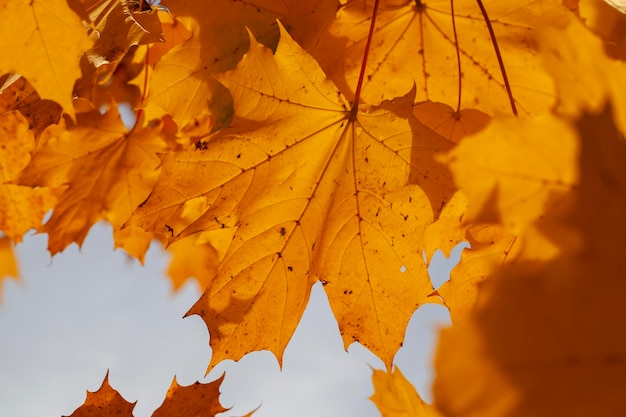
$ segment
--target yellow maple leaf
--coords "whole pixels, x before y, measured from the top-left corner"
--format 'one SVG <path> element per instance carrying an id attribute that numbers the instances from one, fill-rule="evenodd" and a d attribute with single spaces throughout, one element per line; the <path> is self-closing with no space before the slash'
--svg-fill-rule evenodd
<path id="1" fill-rule="evenodd" d="M 411 315 L 432 290 L 425 265 L 419 253 L 424 230 L 454 191 L 447 171 L 433 161 L 432 156 L 453 146 L 411 116 L 413 97 L 409 96 L 355 113 L 313 60 L 281 28 L 281 39 L 275 54 L 252 39 L 250 49 L 236 69 L 219 77 L 235 98 L 236 115 L 234 125 L 196 143 L 194 149 L 162 157 L 162 173 L 149 199 L 134 213 L 129 224 L 167 235 L 174 240 L 202 231 L 236 227 L 236 231 L 215 278 L 189 314 L 200 314 L 210 329 L 213 352 L 211 367 L 224 358 L 238 359 L 252 350 L 269 349 L 280 358 L 302 315 L 315 279 L 323 281 L 346 346 L 358 340 L 389 364 L 404 338 L 404 330 Z M 177 221 L 189 200 L 204 198 L 208 208 L 198 217 L 184 224 Z"/>
<path id="2" fill-rule="evenodd" d="M 423 247 L 426 260 L 430 262 L 435 252 L 439 250 L 448 258 L 453 248 L 466 239 L 466 233 L 468 226 L 463 220 L 467 207 L 467 200 L 462 191 L 457 191 L 443 209 L 440 214 L 437 220 L 426 228 Z"/>
<path id="3" fill-rule="evenodd" d="M 415 82 L 417 89 L 416 101 L 432 100 L 463 108 L 479 109 L 488 113 L 511 112 L 511 105 L 489 31 L 478 3 L 474 0 L 428 0 L 424 1 L 390 0 L 381 2 L 376 18 L 376 24 L 362 96 L 366 102 L 373 103 L 405 94 Z M 533 114 L 546 109 L 554 102 L 553 80 L 543 71 L 537 54 L 538 44 L 532 28 L 550 22 L 553 26 L 568 12 L 557 0 L 539 2 L 487 0 L 483 2 L 496 37 L 518 111 L 523 115 Z M 371 20 L 374 0 L 349 1 L 340 10 L 334 23 L 330 26 L 327 34 L 309 50 L 332 80 L 345 92 L 354 92 L 357 84 Z M 458 77 L 462 77 L 462 93 L 459 92 Z M 453 27 L 451 5 L 454 6 L 455 23 Z M 455 30 L 458 41 L 458 52 L 455 40 Z M 460 60 L 460 70 L 457 61 L 457 53 Z"/>
<path id="4" fill-rule="evenodd" d="M 626 78 L 622 75 L 626 69 L 624 62 L 610 59 L 604 52 L 604 43 L 595 36 L 576 19 L 570 19 L 567 26 L 558 31 L 553 28 L 547 28 L 541 33 L 542 56 L 546 67 L 554 77 L 559 97 L 557 111 L 561 114 L 576 117 L 583 111 L 598 112 L 603 110 L 607 99 L 611 100 L 616 122 L 622 133 L 626 133 L 626 96 L 620 92 L 626 90 Z M 563 42 L 563 38 L 576 39 L 576 43 Z M 585 68 L 585 72 L 577 71 L 572 71 L 572 68 Z"/>
<path id="5" fill-rule="evenodd" d="M 440 415 L 433 406 L 428 404 L 423 401 L 412 384 L 408 381 L 397 367 L 391 372 L 387 372 L 379 370 L 374 370 L 372 377 L 372 381 L 374 386 L 374 393 L 370 398 L 375 404 L 380 412 L 382 417 L 436 417 Z"/>
<path id="6" fill-rule="evenodd" d="M 417 119 L 450 141 L 457 143 L 464 137 L 478 132 L 484 128 L 491 119 L 487 114 L 475 109 L 464 109 L 457 111 L 447 104 L 427 101 L 414 104 L 413 113 Z"/>
<path id="7" fill-rule="evenodd" d="M 35 146 L 33 134 L 28 127 L 28 121 L 18 112 L 14 111 L 0 114 L 0 131 L 2 144 L 0 148 L 0 210 L 3 214 L 0 218 L 0 228 L 13 242 L 20 242 L 24 233 L 30 229 L 39 227 L 46 212 L 53 207 L 62 191 L 62 188 L 32 188 L 11 183 L 16 180 L 22 170 L 28 163 L 30 159 L 30 152 Z"/>
<path id="8" fill-rule="evenodd" d="M 478 222 L 501 222 L 514 233 L 518 234 L 529 225 L 536 221 L 545 213 L 548 204 L 553 210 L 566 203 L 558 196 L 567 194 L 576 184 L 578 175 L 575 163 L 579 152 L 574 129 L 565 121 L 550 115 L 536 116 L 529 122 L 514 118 L 499 118 L 494 120 L 480 133 L 466 138 L 448 155 L 444 158 L 453 173 L 456 182 L 472 203 L 468 209 L 466 220 Z M 537 135 L 538 130 L 544 133 Z"/>
<path id="9" fill-rule="evenodd" d="M 7 278 L 19 278 L 18 266 L 13 249 L 11 239 L 6 236 L 2 236 L 0 239 L 0 302 L 2 299 L 2 281 Z"/>
<path id="10" fill-rule="evenodd" d="M 598 95 L 581 90 L 563 93 L 576 96 L 579 108 L 572 106 L 560 116 L 551 116 L 552 123 L 557 119 L 565 128 L 560 130 L 546 130 L 543 122 L 528 121 L 523 128 L 529 141 L 541 136 L 547 142 L 560 142 L 559 135 L 566 137 L 578 151 L 575 159 L 566 156 L 567 164 L 555 163 L 552 168 L 557 177 L 575 172 L 575 181 L 548 200 L 542 191 L 527 196 L 535 201 L 519 208 L 507 207 L 509 213 L 543 204 L 543 212 L 532 210 L 533 226 L 523 230 L 520 261 L 495 271 L 482 287 L 475 311 L 459 325 L 443 333 L 436 360 L 437 377 L 434 388 L 436 406 L 448 416 L 479 415 L 489 417 L 501 416 L 584 415 L 620 415 L 626 407 L 624 398 L 626 366 L 622 358 L 626 357 L 626 338 L 620 330 L 626 313 L 624 273 L 626 266 L 622 248 L 626 224 L 622 221 L 626 207 L 626 176 L 623 169 L 626 158 L 626 146 L 621 125 L 622 115 L 615 111 L 622 101 L 613 91 L 604 90 L 605 105 L 598 109 Z M 603 55 L 601 43 L 590 41 L 591 34 L 578 28 L 569 28 L 550 41 L 547 51 L 551 68 L 558 77 L 569 64 L 572 75 L 580 72 L 583 85 L 595 81 L 586 79 L 586 73 L 595 71 L 596 61 L 588 58 Z M 550 240 L 557 249 L 538 259 L 533 252 L 546 241 Z M 556 44 L 563 46 L 563 62 L 555 59 Z M 518 145 L 512 140 L 511 148 L 518 151 Z M 511 214 L 499 212 L 499 217 L 505 218 Z M 569 202 L 555 207 L 554 201 Z"/>
<path id="11" fill-rule="evenodd" d="M 172 49 L 156 63 L 151 82 L 147 105 L 160 107 L 169 113 L 177 124 L 182 128 L 202 114 L 212 114 L 221 128 L 227 124 L 232 114 L 228 109 L 231 105 L 228 93 L 213 76 L 217 73 L 232 69 L 241 58 L 248 47 L 248 36 L 245 28 L 249 28 L 257 37 L 275 45 L 277 34 L 275 20 L 279 15 L 272 10 L 283 6 L 272 0 L 260 0 L 255 3 L 223 1 L 203 2 L 192 0 L 174 1 L 169 7 L 174 16 L 192 32 L 192 36 Z"/>
<path id="12" fill-rule="evenodd" d="M 626 228 L 622 219 L 626 204 L 626 178 L 622 169 L 626 156 L 626 148 L 610 116 L 611 111 L 608 107 L 602 114 L 583 116 L 578 122 L 582 147 L 580 163 L 581 174 L 579 187 L 571 193 L 576 201 L 562 219 L 582 236 L 583 246 L 575 251 L 566 248 L 552 259 L 541 262 L 524 261 L 500 270 L 482 286 L 479 302 L 474 313 L 458 326 L 443 333 L 436 361 L 435 403 L 448 416 L 464 416 L 470 414 L 485 416 L 598 415 L 619 415 L 626 406 L 624 397 L 626 366 L 621 359 L 626 356 L 626 338 L 621 331 L 626 310 L 624 299 L 625 287 L 623 277 L 626 266 L 621 248 Z M 527 245 L 532 245 L 534 240 L 526 238 Z"/>
<path id="13" fill-rule="evenodd" d="M 138 205 L 147 197 L 158 174 L 159 160 L 156 153 L 168 150 L 169 144 L 161 135 L 162 123 L 141 128 L 128 132 L 121 120 L 116 106 L 111 105 L 104 115 L 96 111 L 77 114 L 78 125 L 68 127 L 63 123 L 51 126 L 43 133 L 30 163 L 21 174 L 20 183 L 35 186 L 54 186 L 67 185 L 66 189 L 60 197 L 51 217 L 41 230 L 49 234 L 48 248 L 53 255 L 73 242 L 82 243 L 91 226 L 104 217 L 116 228 L 120 227 Z"/>
<path id="14" fill-rule="evenodd" d="M 3 52 L 0 61 L 0 73 L 17 73 L 25 77 L 34 87 L 42 98 L 54 100 L 61 105 L 66 113 L 73 114 L 72 91 L 75 80 L 80 77 L 79 59 L 82 53 L 91 48 L 91 43 L 78 15 L 72 11 L 64 0 L 34 0 L 27 2 L 22 1 L 2 0 L 0 6 L 0 48 Z"/>
<path id="15" fill-rule="evenodd" d="M 167 249 L 172 255 L 172 259 L 170 262 L 167 273 L 171 279 L 175 291 L 183 286 L 188 279 L 193 277 L 198 282 L 200 289 L 204 290 L 216 274 L 219 261 L 219 255 L 217 250 L 208 242 L 200 241 L 199 237 L 193 236 L 178 241 L 167 247 Z"/>
<path id="16" fill-rule="evenodd" d="M 464 319 L 474 307 L 481 283 L 503 264 L 516 260 L 520 251 L 520 246 L 516 236 L 501 226 L 493 225 L 475 225 L 467 228 L 466 240 L 470 243 L 471 247 L 463 251 L 460 262 L 450 271 L 450 278 L 435 292 L 442 297 L 445 305 L 449 309 L 452 321 L 455 324 Z"/>

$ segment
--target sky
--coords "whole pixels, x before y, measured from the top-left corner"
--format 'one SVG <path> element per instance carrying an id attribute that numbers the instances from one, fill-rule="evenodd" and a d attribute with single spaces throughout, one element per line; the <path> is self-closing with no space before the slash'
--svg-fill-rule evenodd
<path id="1" fill-rule="evenodd" d="M 366 349 L 355 343 L 345 352 L 338 328 L 321 285 L 315 285 L 305 314 L 285 352 L 282 371 L 273 355 L 266 351 L 249 354 L 239 362 L 225 361 L 205 376 L 211 353 L 206 325 L 198 316 L 182 317 L 201 294 L 194 280 L 175 293 L 165 273 L 170 256 L 156 243 L 147 254 L 144 267 L 120 250 L 114 252 L 110 227 L 100 223 L 92 229 L 81 249 L 74 245 L 52 258 L 46 250 L 46 235 L 29 235 L 16 248 L 20 264 L 21 280 L 0 280 L 0 417 L 53 417 L 68 416 L 85 401 L 87 390 L 96 392 L 109 369 L 109 382 L 129 402 L 137 401 L 134 417 L 149 417 L 161 404 L 174 376 L 182 386 L 198 381 L 213 381 L 225 372 L 220 399 L 223 406 L 232 408 L 220 416 L 241 416 L 260 406 L 254 415 L 258 417 L 343 417 L 347 415 L 372 417 L 381 415 L 368 397 L 372 395 L 371 368 L 384 369 L 382 362 Z M 424 305 L 414 314 L 408 327 L 405 342 L 394 362 L 427 400 L 431 399 L 432 357 L 438 329 L 449 324 L 449 316 L 444 306 Z M 454 263 L 437 252 L 432 274 L 440 284 Z M 450 259 L 458 259 L 458 248 Z"/>

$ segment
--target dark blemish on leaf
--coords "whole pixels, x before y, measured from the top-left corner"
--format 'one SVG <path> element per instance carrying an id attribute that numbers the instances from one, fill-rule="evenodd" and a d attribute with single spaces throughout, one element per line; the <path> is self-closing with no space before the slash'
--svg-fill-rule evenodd
<path id="1" fill-rule="evenodd" d="M 170 226 L 167 224 L 165 224 L 165 227 L 169 233 L 173 236 L 174 236 L 174 229 Z"/>
<path id="2" fill-rule="evenodd" d="M 241 154 L 240 152 L 237 156 L 236 154 L 236 158 L 239 158 L 237 159 L 241 158 Z"/>
<path id="3" fill-rule="evenodd" d="M 293 267 L 292 266 L 288 266 L 287 268 L 290 272 L 293 271 Z"/>
<path id="4" fill-rule="evenodd" d="M 328 281 L 324 280 L 320 280 L 320 281 L 323 286 L 326 286 L 328 283 Z"/>
<path id="5" fill-rule="evenodd" d="M 282 258 L 282 254 L 279 252 L 275 253 L 277 254 L 278 258 Z"/>
<path id="6" fill-rule="evenodd" d="M 195 150 L 206 150 L 208 147 L 208 142 L 204 141 L 198 141 L 194 143 Z"/>
<path id="7" fill-rule="evenodd" d="M 283 227 L 282 226 L 279 230 L 280 236 L 285 236 L 286 232 L 286 229 Z"/>

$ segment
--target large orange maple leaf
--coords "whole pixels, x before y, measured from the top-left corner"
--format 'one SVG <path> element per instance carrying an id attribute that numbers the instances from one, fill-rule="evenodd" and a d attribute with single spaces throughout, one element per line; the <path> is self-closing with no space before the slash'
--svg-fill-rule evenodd
<path id="1" fill-rule="evenodd" d="M 358 340 L 389 364 L 401 344 L 409 317 L 433 290 L 420 252 L 425 227 L 431 223 L 454 190 L 447 171 L 433 161 L 433 156 L 453 145 L 412 118 L 412 95 L 372 108 L 352 109 L 338 90 L 325 76 L 314 60 L 281 29 L 281 39 L 275 54 L 252 39 L 250 49 L 236 69 L 218 78 L 230 89 L 235 101 L 235 120 L 232 126 L 196 143 L 194 149 L 162 156 L 162 173 L 149 199 L 134 213 L 129 224 L 168 235 L 172 242 L 197 232 L 225 228 L 236 229 L 216 277 L 189 313 L 201 315 L 210 329 L 213 352 L 211 367 L 224 358 L 238 359 L 251 350 L 270 349 L 280 358 L 302 315 L 315 279 L 323 282 L 346 345 Z M 182 225 L 178 221 L 188 201 L 203 198 L 209 207 L 194 220 Z"/>

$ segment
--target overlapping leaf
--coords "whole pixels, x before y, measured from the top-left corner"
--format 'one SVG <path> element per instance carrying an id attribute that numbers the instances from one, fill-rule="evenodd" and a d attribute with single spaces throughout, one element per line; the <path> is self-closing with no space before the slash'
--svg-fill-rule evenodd
<path id="1" fill-rule="evenodd" d="M 42 98 L 54 100 L 63 107 L 65 112 L 73 114 L 72 91 L 75 80 L 80 77 L 79 59 L 82 53 L 91 48 L 91 43 L 81 23 L 80 17 L 67 7 L 66 0 L 41 0 L 23 1 L 1 0 L 0 5 L 0 48 L 2 55 L 0 62 L 0 73 L 17 73 L 25 77 L 34 87 Z"/>
<path id="2" fill-rule="evenodd" d="M 81 0 L 82 5 L 90 20 L 90 29 L 91 35 L 94 40 L 94 47 L 86 54 L 96 67 L 106 64 L 119 61 L 131 46 L 159 42 L 163 41 L 161 25 L 156 10 L 152 9 L 147 1 L 139 2 L 108 0 Z"/>
<path id="3" fill-rule="evenodd" d="M 598 92 L 591 93 L 575 83 L 565 94 L 575 97 L 579 107 L 570 106 L 565 115 L 546 118 L 567 125 L 560 133 L 578 151 L 576 159 L 565 164 L 553 164 L 554 172 L 565 177 L 575 172 L 574 181 L 565 190 L 553 190 L 554 198 L 549 198 L 541 191 L 527 196 L 538 207 L 543 205 L 543 212 L 532 210 L 527 220 L 531 223 L 523 231 L 522 261 L 500 269 L 482 286 L 476 309 L 469 319 L 443 334 L 436 362 L 438 377 L 435 384 L 435 399 L 439 409 L 449 416 L 474 414 L 483 416 L 604 415 L 619 415 L 626 406 L 623 395 L 625 376 L 626 339 L 621 331 L 625 314 L 623 237 L 626 227 L 622 219 L 626 204 L 626 176 L 623 169 L 626 149 L 622 127 L 621 100 L 610 90 L 599 91 L 609 103 L 598 109 Z M 581 72 L 582 85 L 597 81 L 585 79 L 604 58 L 601 44 L 576 21 L 558 36 L 546 40 L 549 68 L 556 75 Z M 545 141 L 562 142 L 562 138 L 546 135 L 545 122 L 527 121 L 524 127 L 529 140 L 544 135 Z M 499 213 L 502 219 L 527 216 L 529 204 L 521 204 Z M 555 249 L 536 257 L 537 246 L 544 247 L 549 240 Z M 558 80 L 562 92 L 573 77 Z M 611 74 L 605 82 L 611 83 L 624 75 Z M 554 59 L 558 50 L 564 51 L 563 59 Z M 567 205 L 554 206 L 554 201 L 568 201 Z M 477 202 L 480 206 L 485 196 L 477 195 Z M 493 177 L 502 176 L 502 171 L 494 170 Z M 517 149 L 516 141 L 511 141 L 511 150 Z M 492 200 L 498 208 L 498 195 Z M 474 389 L 466 390 L 469 382 Z"/>
<path id="4" fill-rule="evenodd" d="M 13 249 L 11 239 L 6 236 L 2 236 L 0 239 L 0 302 L 2 299 L 2 283 L 4 279 L 9 278 L 18 278 L 19 276 L 18 266 Z"/>
<path id="5" fill-rule="evenodd" d="M 573 193 L 576 202 L 563 218 L 583 242 L 582 248 L 573 251 L 567 247 L 557 256 L 548 261 L 519 263 L 512 267 L 505 267 L 483 286 L 476 312 L 457 328 L 443 334 L 436 364 L 439 377 L 435 385 L 435 398 L 440 409 L 450 416 L 462 416 L 470 412 L 486 416 L 537 416 L 561 414 L 574 415 L 618 415 L 626 406 L 622 393 L 626 387 L 624 383 L 626 348 L 626 339 L 621 331 L 626 310 L 623 274 L 626 268 L 620 247 L 625 230 L 622 218 L 626 205 L 626 180 L 622 167 L 626 157 L 626 149 L 607 108 L 602 114 L 583 116 L 578 123 L 582 148 L 580 163 L 581 174 L 579 186 Z M 532 245 L 536 240 L 526 237 L 527 244 Z M 466 387 L 470 382 L 475 389 L 469 392 Z"/>
<path id="6" fill-rule="evenodd" d="M 149 104 L 157 106 L 168 112 L 181 128 L 204 114 L 213 114 L 219 126 L 224 126 L 232 115 L 228 109 L 230 104 L 228 94 L 215 79 L 213 75 L 233 68 L 248 48 L 247 27 L 258 37 L 275 46 L 277 35 L 275 20 L 281 13 L 274 10 L 278 7 L 282 10 L 283 4 L 269 0 L 263 0 L 252 3 L 241 1 L 218 1 L 212 2 L 188 0 L 167 3 L 172 13 L 193 33 L 190 38 L 170 51 L 156 64 L 149 95 Z"/>
<path id="7" fill-rule="evenodd" d="M 18 112 L 14 111 L 0 114 L 0 210 L 2 214 L 0 218 L 0 230 L 15 242 L 20 242 L 24 233 L 30 229 L 39 227 L 46 212 L 53 207 L 62 191 L 62 188 L 33 188 L 18 185 L 13 183 L 30 160 L 30 152 L 35 146 L 33 134 L 28 128 L 28 121 Z"/>
<path id="8" fill-rule="evenodd" d="M 433 156 L 452 145 L 411 117 L 413 97 L 407 96 L 371 109 L 353 110 L 312 59 L 282 31 L 276 54 L 254 41 L 238 68 L 219 78 L 234 96 L 236 117 L 232 127 L 197 142 L 192 150 L 162 157 L 162 173 L 149 199 L 134 214 L 129 223 L 179 239 L 199 231 L 236 227 L 232 241 L 216 277 L 190 312 L 202 316 L 210 329 L 213 352 L 211 367 L 224 358 L 238 359 L 251 350 L 270 349 L 280 358 L 305 308 L 313 282 L 319 278 L 323 282 L 346 345 L 358 340 L 389 363 L 401 343 L 409 317 L 432 290 L 425 266 L 419 255 L 424 228 L 431 223 L 453 191 L 447 172 L 433 161 Z M 204 199 L 209 208 L 189 224 L 175 224 L 188 200 Z"/>
<path id="9" fill-rule="evenodd" d="M 18 110 L 28 121 L 28 127 L 34 134 L 36 138 L 42 133 L 45 128 L 51 124 L 58 123 L 62 114 L 62 108 L 55 102 L 48 100 L 42 100 L 32 86 L 23 77 L 11 76 L 0 77 L 0 97 L 0 113 Z"/>
<path id="10" fill-rule="evenodd" d="M 72 242 L 82 243 L 91 226 L 104 217 L 116 228 L 122 225 L 136 207 L 147 197 L 158 174 L 159 160 L 155 153 L 169 150 L 168 142 L 160 135 L 162 124 L 136 129 L 130 133 L 123 125 L 116 107 L 112 106 L 103 116 L 99 112 L 80 113 L 77 126 L 66 127 L 63 123 L 51 126 L 44 132 L 36 148 L 33 159 L 20 176 L 21 183 L 32 186 L 67 186 L 54 210 L 52 216 L 41 229 L 50 235 L 48 247 L 52 254 L 59 252 Z"/>
<path id="11" fill-rule="evenodd" d="M 382 417 L 436 417 L 440 415 L 433 406 L 424 402 L 420 397 L 415 388 L 404 376 L 397 367 L 391 372 L 387 372 L 378 370 L 374 370 L 372 377 L 372 381 L 374 386 L 374 393 L 370 398 L 376 405 Z"/>
<path id="12" fill-rule="evenodd" d="M 390 0 L 380 2 L 362 97 L 368 102 L 374 103 L 402 95 L 409 91 L 414 82 L 417 87 L 416 101 L 432 100 L 456 106 L 459 92 L 458 78 L 462 78 L 461 108 L 479 109 L 488 113 L 512 111 L 487 26 L 476 0 L 457 0 L 453 1 L 461 75 L 457 65 L 457 49 L 449 0 L 412 1 L 408 0 Z M 483 1 L 495 33 L 518 109 L 523 114 L 532 114 L 549 107 L 554 99 L 552 82 L 542 69 L 537 55 L 538 47 L 533 28 L 542 21 L 556 24 L 566 11 L 557 0 L 539 1 L 516 0 L 512 1 Z M 309 50 L 332 80 L 344 91 L 355 91 L 372 16 L 373 0 L 349 1 L 339 12 L 336 22 L 330 26 L 327 35 Z"/>
<path id="13" fill-rule="evenodd" d="M 474 307 L 481 283 L 503 264 L 515 261 L 519 255 L 520 247 L 517 236 L 508 231 L 503 226 L 490 224 L 491 225 L 475 225 L 468 228 L 465 238 L 472 247 L 463 251 L 459 264 L 453 268 L 450 274 L 450 279 L 439 288 L 436 293 L 442 297 L 450 312 L 451 319 L 455 324 L 465 319 Z"/>

